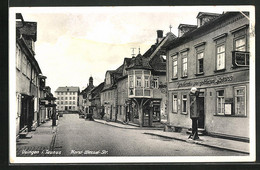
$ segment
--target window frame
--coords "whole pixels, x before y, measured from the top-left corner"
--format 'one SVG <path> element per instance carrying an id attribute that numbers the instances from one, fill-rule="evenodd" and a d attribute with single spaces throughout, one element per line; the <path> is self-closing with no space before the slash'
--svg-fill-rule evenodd
<path id="1" fill-rule="evenodd" d="M 247 99 L 246 101 L 247 97 L 247 93 L 246 89 L 247 90 L 246 86 L 236 86 L 233 88 L 234 96 L 234 104 L 233 108 L 234 106 L 234 112 L 233 110 L 232 116 L 243 117 L 247 117 Z M 236 97 L 238 96 L 242 96 L 240 95 L 236 95 L 236 89 L 240 89 L 243 88 L 244 90 L 244 113 L 243 115 L 239 114 L 236 113 L 236 107 L 237 103 L 236 102 Z"/>
<path id="2" fill-rule="evenodd" d="M 225 107 L 224 109 L 225 103 L 225 89 L 216 89 L 216 111 L 215 115 L 221 116 L 225 116 Z M 222 102 L 223 104 L 221 110 L 223 110 L 223 113 L 219 113 L 218 110 L 219 97 L 218 92 L 221 92 L 219 91 L 223 91 L 223 96 L 221 96 L 222 98 Z"/>
<path id="3" fill-rule="evenodd" d="M 204 57 L 205 51 L 203 50 L 199 50 L 201 51 L 197 51 L 196 54 L 196 62 L 197 60 L 196 65 L 196 74 L 199 75 L 203 74 L 204 72 Z M 199 58 L 199 54 L 204 54 L 202 56 L 202 72 L 200 72 L 200 65 L 199 61 L 201 58 Z"/>
<path id="4" fill-rule="evenodd" d="M 216 65 L 214 66 L 216 66 L 215 70 L 218 71 L 227 69 L 226 68 L 226 43 L 224 42 L 221 43 L 216 45 Z M 218 68 L 218 55 L 220 54 L 224 54 L 224 60 L 223 58 L 224 65 L 223 63 L 223 68 Z M 222 45 L 224 48 L 224 52 L 218 53 L 218 47 L 219 49 Z"/>
<path id="5" fill-rule="evenodd" d="M 178 94 L 177 93 L 174 93 L 172 94 L 172 113 L 174 113 L 177 114 L 178 111 Z M 176 109 L 175 110 L 174 103 L 176 102 Z M 176 96 L 176 98 L 175 97 Z M 175 100 L 175 99 L 177 99 Z"/>
<path id="6" fill-rule="evenodd" d="M 247 52 L 247 38 L 246 34 L 239 36 L 234 38 L 233 43 L 233 49 L 234 51 Z M 237 50 L 236 43 L 236 41 L 240 40 L 243 39 L 245 40 L 244 46 L 245 50 L 243 51 Z M 241 45 L 240 47 L 242 47 Z"/>
<path id="7" fill-rule="evenodd" d="M 188 114 L 187 109 L 188 111 L 187 103 L 188 105 L 188 94 L 186 93 L 184 94 L 182 94 L 182 108 L 181 113 L 187 115 Z M 185 107 L 186 111 L 187 112 L 184 112 L 184 101 L 186 101 L 186 109 Z M 186 98 L 183 97 L 186 96 Z"/>
<path id="8" fill-rule="evenodd" d="M 181 56 L 182 63 L 181 61 L 182 67 L 182 71 L 181 75 L 182 73 L 182 78 L 184 78 L 188 77 L 188 51 L 183 52 L 181 53 L 182 57 Z M 186 67 L 186 75 L 183 73 L 185 73 L 184 70 L 184 65 L 185 63 Z M 184 58 L 185 60 L 186 58 L 186 62 L 184 63 Z"/>
<path id="9" fill-rule="evenodd" d="M 177 79 L 178 77 L 178 54 L 176 54 L 172 56 L 172 79 Z M 175 70 L 176 67 L 176 75 L 175 73 L 174 69 Z M 176 66 L 175 64 L 176 61 Z"/>

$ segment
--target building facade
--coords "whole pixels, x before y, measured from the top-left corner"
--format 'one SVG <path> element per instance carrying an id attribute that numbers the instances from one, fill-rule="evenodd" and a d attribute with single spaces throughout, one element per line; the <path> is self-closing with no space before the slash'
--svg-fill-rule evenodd
<path id="1" fill-rule="evenodd" d="M 114 121 L 118 121 L 117 120 L 118 110 L 117 105 L 118 100 L 117 95 L 117 82 L 118 78 L 122 76 L 122 67 L 121 65 L 118 69 L 114 70 L 110 70 L 106 72 L 105 77 L 104 86 L 102 91 L 101 92 L 101 105 L 104 109 L 104 114 L 105 112 L 104 118 L 108 120 Z"/>
<path id="2" fill-rule="evenodd" d="M 39 74 L 41 74 L 41 70 L 35 58 L 35 53 L 34 44 L 37 39 L 37 22 L 28 22 L 24 21 L 22 14 L 18 13 L 16 15 L 16 104 L 17 108 L 16 119 L 16 133 L 17 137 L 25 134 L 30 131 L 36 129 L 37 125 L 39 109 L 39 98 L 38 94 L 39 86 Z"/>
<path id="3" fill-rule="evenodd" d="M 167 85 L 168 91 L 167 95 L 168 101 L 167 105 L 168 121 L 171 125 L 185 129 L 191 128 L 191 121 L 189 112 L 190 100 L 189 92 L 192 87 L 196 87 L 199 91 L 197 99 L 197 106 L 199 114 L 198 127 L 206 130 L 207 134 L 235 137 L 233 138 L 249 139 L 249 119 L 250 115 L 249 104 L 249 40 L 249 27 L 248 13 L 232 12 L 227 12 L 222 14 L 199 13 L 197 17 L 198 23 L 197 27 L 187 31 L 179 37 L 171 42 L 167 47 Z"/>
<path id="4" fill-rule="evenodd" d="M 55 92 L 57 108 L 60 111 L 78 111 L 79 101 L 79 87 L 67 86 L 63 87 L 58 87 L 56 91 Z"/>

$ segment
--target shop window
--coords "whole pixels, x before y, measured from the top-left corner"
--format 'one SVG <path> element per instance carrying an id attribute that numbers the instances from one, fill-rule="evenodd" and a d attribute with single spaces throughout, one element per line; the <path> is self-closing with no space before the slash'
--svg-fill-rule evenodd
<path id="1" fill-rule="evenodd" d="M 221 90 L 217 91 L 217 115 L 224 115 L 224 101 L 225 99 L 224 94 L 224 90 Z"/>
<path id="2" fill-rule="evenodd" d="M 187 75 L 187 52 L 183 52 L 182 55 L 182 77 L 187 77 L 188 73 Z"/>
<path id="3" fill-rule="evenodd" d="M 182 95 L 182 112 L 183 114 L 187 114 L 187 95 Z"/>
<path id="4" fill-rule="evenodd" d="M 234 89 L 235 105 L 235 109 L 234 114 L 238 116 L 246 116 L 246 96 L 245 98 L 246 94 L 246 87 L 235 87 Z"/>
<path id="5" fill-rule="evenodd" d="M 201 53 L 197 53 L 197 74 L 200 74 L 204 72 L 204 68 L 203 70 L 204 66 L 204 52 L 199 52 Z"/>
<path id="6" fill-rule="evenodd" d="M 225 69 L 225 44 L 221 44 L 223 45 L 217 46 L 217 61 L 216 59 L 217 63 L 216 61 L 217 64 L 216 69 L 219 70 Z"/>
<path id="7" fill-rule="evenodd" d="M 177 102 L 177 94 L 173 94 L 173 100 L 172 107 L 172 111 L 173 113 L 177 113 L 177 105 L 178 107 Z"/>

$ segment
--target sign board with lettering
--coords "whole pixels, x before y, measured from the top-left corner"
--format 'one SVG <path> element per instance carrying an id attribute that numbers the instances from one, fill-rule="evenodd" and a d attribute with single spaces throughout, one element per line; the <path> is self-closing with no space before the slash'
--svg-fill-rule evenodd
<path id="1" fill-rule="evenodd" d="M 225 115 L 231 115 L 232 113 L 232 104 L 230 103 L 225 103 L 224 105 L 224 109 Z"/>

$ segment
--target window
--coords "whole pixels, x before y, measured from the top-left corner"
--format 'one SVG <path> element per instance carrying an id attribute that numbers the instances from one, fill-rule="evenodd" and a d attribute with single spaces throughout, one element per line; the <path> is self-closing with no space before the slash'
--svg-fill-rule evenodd
<path id="1" fill-rule="evenodd" d="M 234 88 L 235 106 L 235 110 L 234 114 L 238 116 L 246 116 L 246 99 L 245 101 L 246 97 L 245 98 L 246 91 L 245 93 L 246 89 L 245 87 L 236 87 Z"/>
<path id="2" fill-rule="evenodd" d="M 61 104 L 63 104 L 63 101 L 61 101 Z"/>
<path id="3" fill-rule="evenodd" d="M 183 52 L 182 55 L 182 77 L 187 77 L 187 52 Z"/>
<path id="4" fill-rule="evenodd" d="M 177 59 L 173 61 L 173 76 L 171 77 L 176 78 L 177 78 Z"/>
<path id="5" fill-rule="evenodd" d="M 69 97 L 70 100 L 73 98 Z"/>
<path id="6" fill-rule="evenodd" d="M 21 50 L 17 45 L 16 50 L 16 66 L 20 71 L 21 67 Z"/>
<path id="7" fill-rule="evenodd" d="M 23 53 L 22 62 L 22 73 L 26 75 L 27 65 L 27 60 L 25 55 Z"/>
<path id="8" fill-rule="evenodd" d="M 73 104 L 75 104 L 75 101 L 73 101 Z"/>
<path id="9" fill-rule="evenodd" d="M 61 100 L 63 100 L 63 97 L 61 97 Z"/>
<path id="10" fill-rule="evenodd" d="M 177 113 L 177 94 L 173 94 L 173 102 L 172 111 L 173 113 Z"/>
<path id="11" fill-rule="evenodd" d="M 28 61 L 27 72 L 27 77 L 30 78 L 31 78 L 31 65 Z"/>
<path id="12" fill-rule="evenodd" d="M 129 76 L 129 87 L 132 88 L 133 88 L 134 84 L 133 86 L 133 76 Z"/>
<path id="13" fill-rule="evenodd" d="M 59 104 L 59 101 L 57 101 L 57 104 Z"/>
<path id="14" fill-rule="evenodd" d="M 67 97 L 65 97 L 65 100 L 67 100 Z"/>
<path id="15" fill-rule="evenodd" d="M 150 86 L 149 80 L 149 76 L 144 76 L 145 78 L 145 88 L 149 88 Z"/>
<path id="16" fill-rule="evenodd" d="M 73 97 L 73 100 L 75 100 L 75 97 Z"/>
<path id="17" fill-rule="evenodd" d="M 65 100 L 65 104 L 68 104 L 67 100 L 66 102 Z"/>
<path id="18" fill-rule="evenodd" d="M 245 53 L 246 49 L 246 37 L 244 36 L 240 38 L 235 40 L 235 51 L 244 51 Z"/>
<path id="19" fill-rule="evenodd" d="M 220 90 L 218 91 L 217 92 L 217 115 L 224 115 L 224 90 Z"/>
<path id="20" fill-rule="evenodd" d="M 177 58 L 177 54 L 176 54 L 172 56 L 172 61 L 173 61 L 172 65 L 173 63 L 172 70 L 172 78 L 177 78 L 177 65 L 178 63 Z"/>
<path id="21" fill-rule="evenodd" d="M 141 87 L 141 76 L 136 76 L 136 85 L 137 87 Z"/>
<path id="22" fill-rule="evenodd" d="M 182 112 L 183 114 L 187 114 L 187 95 L 182 95 Z"/>
<path id="23" fill-rule="evenodd" d="M 154 78 L 154 88 L 158 89 L 159 79 L 158 78 Z"/>
<path id="24" fill-rule="evenodd" d="M 57 97 L 57 100 L 59 100 L 59 97 Z"/>
<path id="25" fill-rule="evenodd" d="M 217 46 L 217 70 L 220 70 L 225 68 L 225 45 L 223 44 L 224 45 Z"/>
<path id="26" fill-rule="evenodd" d="M 197 53 L 197 73 L 203 73 L 204 72 L 203 67 L 204 67 L 203 64 L 204 52 L 199 52 L 201 53 Z"/>
<path id="27" fill-rule="evenodd" d="M 69 104 L 71 104 L 71 101 L 69 101 Z"/>

